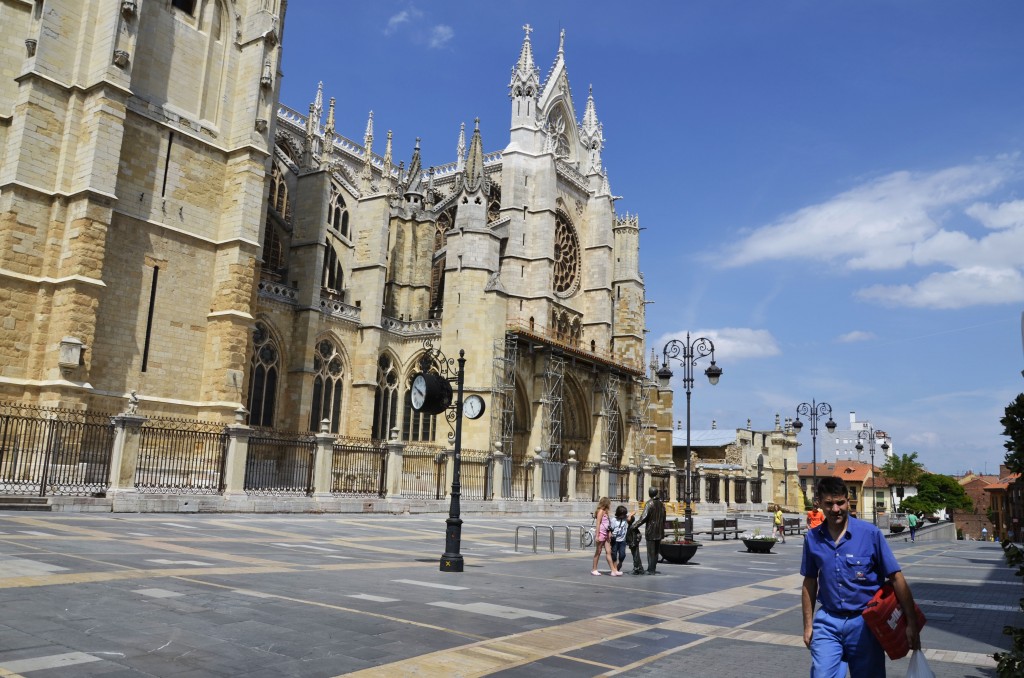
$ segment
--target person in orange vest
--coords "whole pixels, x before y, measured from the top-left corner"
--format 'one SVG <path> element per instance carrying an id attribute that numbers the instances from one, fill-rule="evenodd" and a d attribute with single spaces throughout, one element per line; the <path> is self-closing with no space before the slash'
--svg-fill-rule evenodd
<path id="1" fill-rule="evenodd" d="M 824 514 L 820 508 L 816 504 L 806 513 L 806 519 L 808 530 L 813 529 L 822 523 L 825 519 Z"/>

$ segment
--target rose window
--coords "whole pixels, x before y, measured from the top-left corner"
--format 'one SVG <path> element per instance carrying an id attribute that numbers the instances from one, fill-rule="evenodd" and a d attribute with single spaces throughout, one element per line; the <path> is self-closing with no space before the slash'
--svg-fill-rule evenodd
<path id="1" fill-rule="evenodd" d="M 556 294 L 562 297 L 571 296 L 577 289 L 579 280 L 580 257 L 578 240 L 574 228 L 565 216 L 560 211 L 556 217 L 554 256 L 554 273 L 553 288 Z"/>

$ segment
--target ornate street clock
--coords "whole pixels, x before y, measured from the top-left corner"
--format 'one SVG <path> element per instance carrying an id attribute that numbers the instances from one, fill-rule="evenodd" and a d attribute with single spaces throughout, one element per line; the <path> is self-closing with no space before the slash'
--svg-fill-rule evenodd
<path id="1" fill-rule="evenodd" d="M 432 415 L 441 413 L 450 406 L 453 396 L 453 390 L 448 380 L 435 373 L 420 373 L 413 379 L 410 397 L 412 407 L 419 412 Z"/>

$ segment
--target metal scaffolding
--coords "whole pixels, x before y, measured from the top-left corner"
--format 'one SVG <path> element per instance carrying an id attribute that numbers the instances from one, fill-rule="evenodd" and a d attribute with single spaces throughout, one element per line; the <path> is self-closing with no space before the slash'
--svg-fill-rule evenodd
<path id="1" fill-rule="evenodd" d="M 607 373 L 602 380 L 602 417 L 603 421 L 602 432 L 602 457 L 614 466 L 620 466 L 621 461 L 617 443 L 619 439 L 619 417 L 618 396 L 620 385 L 620 378 L 618 374 L 612 373 Z"/>
<path id="2" fill-rule="evenodd" d="M 519 339 L 516 335 L 508 334 L 503 341 L 499 340 L 495 342 L 492 375 L 493 379 L 492 388 L 491 431 L 496 432 L 495 438 L 501 445 L 502 452 L 511 460 L 513 452 L 515 389 L 515 372 Z"/>
<path id="3" fill-rule="evenodd" d="M 562 455 L 564 400 L 564 386 L 565 360 L 564 356 L 551 350 L 546 357 L 543 376 L 544 384 L 544 391 L 542 400 L 544 415 L 543 421 L 545 449 L 549 452 L 549 461 L 564 462 Z"/>
<path id="4" fill-rule="evenodd" d="M 633 457 L 637 464 L 642 464 L 647 457 L 653 438 L 652 432 L 654 427 L 651 412 L 651 392 L 657 386 L 653 381 L 645 377 L 635 379 L 634 384 L 636 395 L 634 402 L 634 409 L 631 419 L 634 429 L 632 444 Z"/>

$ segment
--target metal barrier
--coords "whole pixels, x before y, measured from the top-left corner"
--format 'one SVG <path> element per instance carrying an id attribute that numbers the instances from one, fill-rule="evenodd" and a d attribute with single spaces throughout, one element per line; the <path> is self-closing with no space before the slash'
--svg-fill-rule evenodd
<path id="1" fill-rule="evenodd" d="M 535 531 L 535 535 L 537 530 L 548 530 L 549 532 L 550 552 L 554 553 L 555 534 L 555 530 L 554 526 L 540 525 L 534 525 Z M 534 549 L 536 553 L 536 536 L 535 539 L 535 547 Z"/>
<path id="2" fill-rule="evenodd" d="M 537 553 L 537 530 L 535 526 L 527 525 L 520 525 L 516 527 L 515 534 L 515 551 L 518 552 L 519 532 L 522 529 L 527 529 L 532 531 L 533 535 L 533 540 L 532 544 L 534 553 Z"/>

